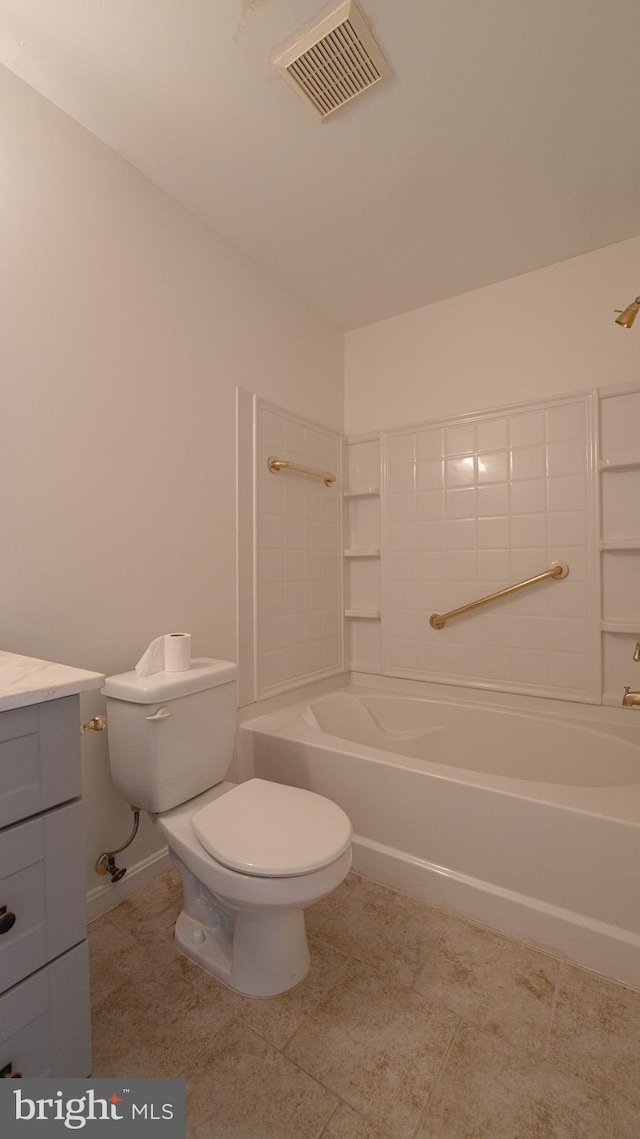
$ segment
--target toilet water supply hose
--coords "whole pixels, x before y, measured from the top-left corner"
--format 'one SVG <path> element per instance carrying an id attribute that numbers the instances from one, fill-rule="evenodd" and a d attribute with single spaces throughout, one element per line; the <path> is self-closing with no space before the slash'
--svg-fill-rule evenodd
<path id="1" fill-rule="evenodd" d="M 130 804 L 130 809 L 134 815 L 133 827 L 129 836 L 123 845 L 111 851 L 103 852 L 97 861 L 95 868 L 97 875 L 110 875 L 112 883 L 116 883 L 122 879 L 126 873 L 126 868 L 118 868 L 114 856 L 125 850 L 133 841 L 136 836 L 139 826 L 140 808 Z M 82 724 L 80 730 L 81 735 L 88 731 L 99 732 L 104 731 L 107 727 L 107 717 L 103 714 L 95 716 L 87 722 Z"/>
<path id="2" fill-rule="evenodd" d="M 139 827 L 140 813 L 140 808 L 131 804 L 130 809 L 134 815 L 134 820 L 131 832 L 124 844 L 112 851 L 102 853 L 96 864 L 96 874 L 103 875 L 110 874 L 112 884 L 120 881 L 126 873 L 126 868 L 118 868 L 115 859 L 115 855 L 120 853 L 126 849 L 133 841 L 136 836 Z"/>

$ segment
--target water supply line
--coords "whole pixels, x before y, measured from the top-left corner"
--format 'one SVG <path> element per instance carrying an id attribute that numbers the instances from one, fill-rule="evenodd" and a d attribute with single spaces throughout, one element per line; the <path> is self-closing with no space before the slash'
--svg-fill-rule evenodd
<path id="1" fill-rule="evenodd" d="M 112 883 L 118 883 L 126 873 L 126 868 L 118 868 L 115 859 L 115 855 L 120 853 L 126 849 L 133 841 L 136 836 L 139 827 L 140 809 L 132 804 L 130 808 L 134 815 L 134 820 L 132 829 L 128 838 L 124 844 L 112 851 L 102 853 L 97 862 L 95 868 L 98 875 L 110 874 Z"/>
<path id="2" fill-rule="evenodd" d="M 140 808 L 130 804 L 130 809 L 134 815 L 134 820 L 131 832 L 125 843 L 116 849 L 102 853 L 96 863 L 95 868 L 97 874 L 102 876 L 109 874 L 114 885 L 126 875 L 126 868 L 118 868 L 115 859 L 115 855 L 121 853 L 132 843 L 136 836 L 139 828 Z M 103 715 L 97 715 L 87 722 L 82 724 L 80 730 L 81 734 L 91 731 L 100 732 L 107 728 L 107 716 Z"/>

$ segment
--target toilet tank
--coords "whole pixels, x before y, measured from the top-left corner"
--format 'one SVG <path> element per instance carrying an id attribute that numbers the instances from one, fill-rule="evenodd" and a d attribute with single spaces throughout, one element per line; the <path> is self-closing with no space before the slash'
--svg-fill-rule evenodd
<path id="1" fill-rule="evenodd" d="M 107 678 L 103 691 L 107 701 L 107 722 L 111 773 L 117 789 L 128 803 L 154 813 L 163 812 L 188 800 L 221 782 L 225 777 L 233 756 L 237 715 L 237 664 L 226 661 L 196 658 L 185 672 L 161 672 L 141 678 L 134 671 Z"/>

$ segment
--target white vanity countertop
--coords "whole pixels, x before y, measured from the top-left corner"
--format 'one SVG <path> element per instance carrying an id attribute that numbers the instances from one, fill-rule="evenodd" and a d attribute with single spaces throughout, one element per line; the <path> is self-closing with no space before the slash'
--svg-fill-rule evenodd
<path id="1" fill-rule="evenodd" d="M 55 699 L 102 687 L 105 677 L 101 674 L 61 664 L 0 651 L 0 711 L 8 710 Z"/>

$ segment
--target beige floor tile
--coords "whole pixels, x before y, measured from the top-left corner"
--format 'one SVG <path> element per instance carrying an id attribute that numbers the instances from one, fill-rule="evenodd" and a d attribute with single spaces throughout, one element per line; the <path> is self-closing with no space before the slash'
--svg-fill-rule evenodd
<path id="1" fill-rule="evenodd" d="M 562 965 L 547 1058 L 560 1068 L 590 1080 L 612 1095 L 616 1093 L 640 1108 L 640 993 L 574 966 Z"/>
<path id="2" fill-rule="evenodd" d="M 445 1010 L 433 1007 L 419 995 L 386 979 L 366 965 L 351 961 L 347 973 L 313 1014 L 307 1017 L 284 1052 L 383 1131 L 387 1131 L 396 1139 L 410 1139 L 457 1024 L 457 1018 Z"/>
<path id="3" fill-rule="evenodd" d="M 195 1058 L 234 1017 L 224 987 L 178 954 L 159 970 L 157 958 L 151 963 L 141 956 L 136 969 L 132 968 L 123 984 L 94 1005 L 92 1021 L 93 1033 L 93 1073 L 94 1077 L 125 1076 L 183 1076 L 187 1074 Z"/>
<path id="4" fill-rule="evenodd" d="M 545 1047 L 551 1020 L 553 996 L 560 963 L 545 954 L 520 943 L 512 941 L 451 915 L 447 921 L 441 941 L 413 986 L 435 1004 L 448 1008 L 466 1020 L 518 1047 L 541 1053 Z"/>
<path id="5" fill-rule="evenodd" d="M 91 997 L 94 1004 L 102 1000 L 127 979 L 132 965 L 140 950 L 140 945 L 125 926 L 113 918 L 107 923 L 104 918 L 112 915 L 106 915 L 98 922 L 93 922 L 89 928 L 89 944 L 91 987 Z"/>
<path id="6" fill-rule="evenodd" d="M 384 1135 L 370 1124 L 361 1116 L 345 1104 L 340 1103 L 323 1132 L 321 1139 L 387 1139 Z"/>
<path id="7" fill-rule="evenodd" d="M 640 1109 L 635 1107 L 624 1101 L 614 1101 L 612 1105 L 612 1118 L 610 1139 L 638 1139 L 640 1135 Z"/>
<path id="8" fill-rule="evenodd" d="M 551 998 L 559 966 L 553 958 L 351 874 L 337 891 L 306 913 L 313 956 L 309 977 L 288 995 L 260 1001 L 234 994 L 179 953 L 173 938 L 173 925 L 181 907 L 180 878 L 172 871 L 90 926 L 95 1076 L 186 1075 L 193 1109 L 188 1139 L 388 1139 L 420 1139 L 640 1139 L 640 993 L 572 966 L 562 965 L 554 1019 L 551 1025 Z M 552 1029 L 546 1062 L 539 1051 L 549 1025 Z M 426 1099 L 441 1068 L 442 1072 L 420 1125 Z M 459 1016 L 465 1022 L 448 1053 Z M 437 922 L 438 944 L 429 943 Z M 411 991 L 417 961 L 421 969 Z"/>
<path id="9" fill-rule="evenodd" d="M 152 882 L 149 886 L 128 898 L 117 909 L 118 920 L 141 936 L 151 931 L 156 937 L 165 929 L 171 929 L 177 919 L 182 907 L 182 895 L 181 880 L 177 871 L 171 870 Z"/>
<path id="10" fill-rule="evenodd" d="M 234 1021 L 218 1038 L 189 1074 L 187 1086 L 187 1139 L 317 1139 L 337 1103 L 334 1096 L 244 1024 Z"/>
<path id="11" fill-rule="evenodd" d="M 154 923 L 153 917 L 144 918 L 144 910 L 141 904 L 143 894 L 138 897 L 139 921 L 134 921 L 131 916 L 123 920 L 120 916 L 123 907 L 118 907 L 90 926 L 91 989 L 93 1004 L 99 1003 L 107 994 L 127 981 L 134 987 L 141 983 L 155 982 L 164 988 L 181 983 L 189 970 L 201 971 L 181 954 L 175 943 L 173 925 L 166 925 L 166 907 L 157 915 Z M 211 977 L 211 983 L 218 985 L 224 995 L 227 990 Z"/>
<path id="12" fill-rule="evenodd" d="M 334 903 L 319 931 L 320 936 L 345 953 L 369 964 L 400 984 L 411 985 L 438 943 L 444 918 L 441 912 L 417 900 L 395 892 L 362 877 L 351 885 Z"/>
<path id="13" fill-rule="evenodd" d="M 416 1134 L 416 1139 L 608 1139 L 609 1102 L 582 1081 L 560 1072 L 542 1060 L 533 1060 L 530 1054 L 520 1052 L 478 1029 L 464 1024 L 459 1031 L 424 1117 Z"/>
<path id="14" fill-rule="evenodd" d="M 311 963 L 309 973 L 303 982 L 287 992 L 272 998 L 253 998 L 229 991 L 229 999 L 237 1015 L 277 1048 L 282 1049 L 308 1014 L 313 1011 L 345 973 L 348 966 L 348 959 L 321 940 L 310 937 Z"/>

